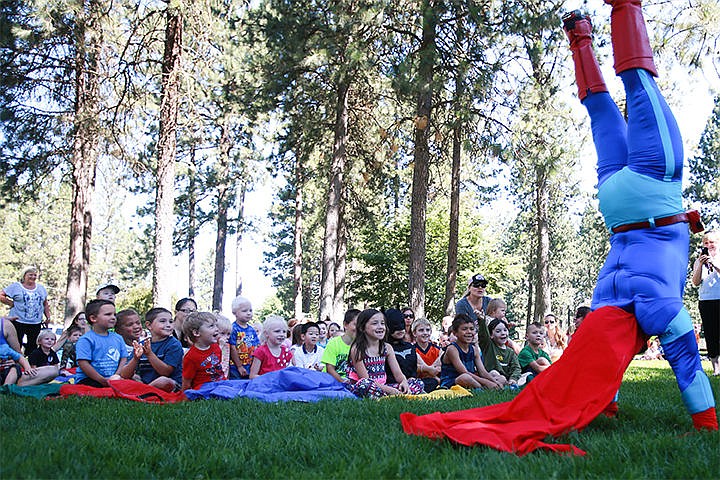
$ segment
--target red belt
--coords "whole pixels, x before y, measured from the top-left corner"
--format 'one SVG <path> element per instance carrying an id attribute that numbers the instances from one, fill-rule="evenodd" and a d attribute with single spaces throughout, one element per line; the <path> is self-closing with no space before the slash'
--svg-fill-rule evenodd
<path id="1" fill-rule="evenodd" d="M 666 217 L 656 218 L 653 223 L 649 221 L 631 223 L 625 224 L 612 228 L 612 233 L 619 233 L 633 230 L 658 227 L 670 225 L 683 222 L 689 224 L 690 229 L 693 233 L 697 233 L 703 231 L 704 227 L 698 211 L 694 210 L 690 210 L 686 212 Z"/>

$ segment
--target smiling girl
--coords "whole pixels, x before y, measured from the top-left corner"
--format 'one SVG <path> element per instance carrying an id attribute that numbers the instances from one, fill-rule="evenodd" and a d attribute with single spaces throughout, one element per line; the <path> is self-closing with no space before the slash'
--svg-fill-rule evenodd
<path id="1" fill-rule="evenodd" d="M 273 315 L 268 317 L 264 322 L 262 332 L 260 336 L 263 344 L 254 350 L 252 362 L 250 369 L 249 378 L 252 379 L 260 375 L 285 368 L 292 363 L 293 353 L 283 343 L 287 337 L 288 326 L 284 319 L 278 316 Z"/>
<path id="2" fill-rule="evenodd" d="M 384 341 L 387 329 L 384 315 L 376 309 L 367 309 L 360 313 L 357 318 L 356 336 L 351 346 L 349 355 L 350 365 L 348 377 L 353 383 L 348 388 L 357 396 L 365 398 L 378 398 L 390 395 L 422 393 L 424 388 L 422 381 L 415 379 L 408 380 L 402 372 L 399 366 L 392 347 Z M 385 370 L 386 363 L 398 383 L 388 385 Z"/>

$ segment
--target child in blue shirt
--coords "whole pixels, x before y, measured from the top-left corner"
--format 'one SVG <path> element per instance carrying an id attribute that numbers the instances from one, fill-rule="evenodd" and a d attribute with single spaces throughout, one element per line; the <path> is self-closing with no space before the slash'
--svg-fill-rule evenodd
<path id="1" fill-rule="evenodd" d="M 249 323 L 252 319 L 252 306 L 249 300 L 243 297 L 238 296 L 233 301 L 231 305 L 232 312 L 235 317 L 235 321 L 232 326 L 232 330 L 229 341 L 232 363 L 230 366 L 230 379 L 248 378 L 254 350 L 261 345 L 257 332 Z"/>
<path id="2" fill-rule="evenodd" d="M 85 309 L 86 316 L 93 329 L 80 338 L 76 346 L 76 356 L 78 367 L 76 375 L 76 383 L 97 387 L 107 387 L 109 380 L 121 379 L 120 370 L 127 360 L 127 353 L 123 339 L 117 334 L 109 330 L 115 326 L 115 304 L 108 300 L 96 299 L 89 302 Z"/>
<path id="3" fill-rule="evenodd" d="M 456 336 L 456 341 L 447 346 L 441 357 L 441 387 L 448 388 L 457 385 L 467 388 L 488 388 L 497 389 L 502 388 L 487 371 L 482 361 L 480 350 L 475 343 L 475 321 L 467 315 L 461 313 L 455 316 L 450 330 Z"/>
<path id="4" fill-rule="evenodd" d="M 179 390 L 182 384 L 182 372 L 183 350 L 180 341 L 173 336 L 174 328 L 174 320 L 171 312 L 164 308 L 153 308 L 146 313 L 145 318 L 146 325 L 152 335 L 142 343 L 142 354 L 138 361 L 137 372 L 142 382 L 169 392 Z"/>

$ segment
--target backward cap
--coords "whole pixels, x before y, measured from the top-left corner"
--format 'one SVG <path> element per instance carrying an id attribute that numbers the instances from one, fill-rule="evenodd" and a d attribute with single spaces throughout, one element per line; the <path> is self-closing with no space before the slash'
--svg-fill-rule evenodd
<path id="1" fill-rule="evenodd" d="M 117 294 L 120 292 L 120 288 L 114 284 L 112 283 L 105 283 L 98 287 L 96 291 L 96 294 L 105 289 L 110 289 L 114 292 L 113 293 Z"/>

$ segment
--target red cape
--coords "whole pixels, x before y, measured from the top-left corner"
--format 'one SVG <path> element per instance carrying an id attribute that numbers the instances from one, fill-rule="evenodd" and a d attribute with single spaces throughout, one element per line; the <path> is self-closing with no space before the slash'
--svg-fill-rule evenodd
<path id="1" fill-rule="evenodd" d="M 409 413 L 400 414 L 405 433 L 436 438 L 446 438 L 463 445 L 485 445 L 498 450 L 512 452 L 521 456 L 540 448 L 558 452 L 569 452 L 576 455 L 585 455 L 584 451 L 572 445 L 547 443 L 542 440 L 549 436 L 556 437 L 574 430 L 581 430 L 600 414 L 611 401 L 618 390 L 624 373 L 633 357 L 646 341 L 633 315 L 617 307 L 603 307 L 587 316 L 560 359 L 534 379 L 510 402 L 456 412 L 436 413 L 420 416 Z"/>

